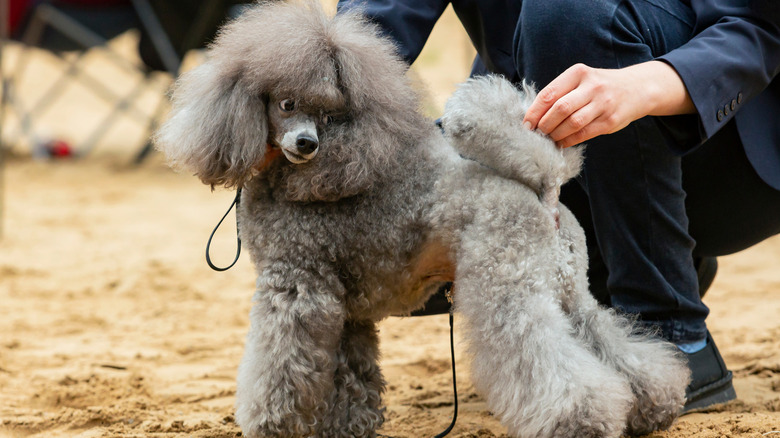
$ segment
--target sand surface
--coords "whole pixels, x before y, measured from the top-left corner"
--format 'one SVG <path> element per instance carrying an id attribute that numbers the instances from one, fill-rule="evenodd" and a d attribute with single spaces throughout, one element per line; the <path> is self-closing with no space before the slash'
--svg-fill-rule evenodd
<path id="1" fill-rule="evenodd" d="M 30 139 L 15 136 L 13 122 L 3 126 L 18 142 L 4 176 L 6 189 L 0 243 L 0 437 L 235 437 L 241 434 L 233 419 L 236 369 L 242 354 L 255 278 L 246 253 L 232 270 L 220 274 L 207 268 L 203 254 L 207 237 L 232 200 L 231 191 L 211 191 L 190 176 L 171 173 L 157 156 L 139 168 L 126 165 L 144 140 L 143 123 L 126 119 L 105 135 L 85 159 L 41 162 L 30 159 Z M 705 301 L 711 307 L 710 328 L 735 378 L 739 400 L 712 411 L 684 416 L 668 430 L 653 437 L 780 437 L 780 238 L 771 239 L 745 252 L 720 259 L 719 274 Z M 398 438 L 432 437 L 448 425 L 453 411 L 447 316 L 387 319 L 380 325 L 382 365 L 388 383 L 384 434 Z M 464 77 L 472 54 L 464 37 L 438 32 L 431 40 L 436 50 L 426 50 L 414 68 L 422 83 L 433 92 L 426 109 L 435 116 L 455 83 Z M 35 120 L 36 136 L 64 138 L 77 147 L 107 109 L 82 89 L 67 90 L 65 103 Z M 450 436 L 463 438 L 507 436 L 470 384 L 463 345 L 456 345 L 460 409 L 457 425 Z M 29 101 L 61 63 L 47 54 L 38 54 L 18 93 Z M 214 255 L 220 265 L 233 259 L 235 241 L 232 217 L 216 236 Z M 151 113 L 166 83 L 163 78 L 143 96 L 139 107 Z M 138 76 L 104 75 L 122 93 Z M 452 15 L 437 26 L 453 32 L 459 28 Z M 135 42 L 130 35 L 115 44 L 127 52 Z M 99 74 L 108 68 L 89 57 Z M 456 343 L 460 332 L 456 318 Z"/>
<path id="2" fill-rule="evenodd" d="M 4 235 L 0 243 L 0 436 L 228 437 L 240 434 L 232 415 L 236 371 L 247 330 L 254 275 L 246 254 L 230 272 L 218 273 L 207 268 L 203 255 L 206 238 L 233 198 L 230 191 L 211 191 L 190 176 L 173 174 L 156 158 L 138 169 L 107 159 L 42 163 L 26 159 L 11 159 L 6 174 L 7 193 Z M 777 237 L 740 254 L 722 258 L 719 274 L 705 301 L 713 308 L 709 325 L 735 378 L 739 400 L 715 411 L 685 416 L 660 437 L 769 436 L 780 427 L 780 242 Z M 434 316 L 417 318 L 390 318 L 381 323 L 382 366 L 388 382 L 386 434 L 396 437 L 430 437 L 447 427 L 452 410 L 447 317 Z M 453 437 L 501 437 L 505 432 L 470 385 L 462 344 L 457 349 L 460 413 Z M 231 261 L 235 243 L 231 219 L 217 235 L 214 251 L 218 264 Z"/>

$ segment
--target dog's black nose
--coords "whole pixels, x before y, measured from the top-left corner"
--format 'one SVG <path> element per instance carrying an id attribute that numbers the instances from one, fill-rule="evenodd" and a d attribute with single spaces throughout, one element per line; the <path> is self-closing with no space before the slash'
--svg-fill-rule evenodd
<path id="1" fill-rule="evenodd" d="M 308 135 L 304 134 L 300 134 L 296 140 L 296 145 L 299 152 L 304 155 L 310 154 L 316 150 L 318 146 L 318 141 Z"/>

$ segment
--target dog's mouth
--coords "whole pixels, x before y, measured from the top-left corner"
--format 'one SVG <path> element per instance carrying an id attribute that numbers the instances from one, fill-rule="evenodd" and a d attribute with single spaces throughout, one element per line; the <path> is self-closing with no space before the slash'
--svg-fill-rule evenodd
<path id="1" fill-rule="evenodd" d="M 280 155 L 283 154 L 287 160 L 294 164 L 302 164 L 311 160 L 316 155 L 316 151 L 310 154 L 306 155 L 291 151 L 283 147 L 273 140 L 267 144 L 267 150 L 264 162 L 258 166 L 259 170 L 264 168 Z"/>
<path id="2" fill-rule="evenodd" d="M 312 159 L 316 155 L 317 151 L 311 153 L 306 155 L 302 155 L 296 152 L 294 152 L 282 147 L 281 150 L 284 155 L 287 159 L 289 161 L 294 164 L 301 164 L 306 163 Z"/>

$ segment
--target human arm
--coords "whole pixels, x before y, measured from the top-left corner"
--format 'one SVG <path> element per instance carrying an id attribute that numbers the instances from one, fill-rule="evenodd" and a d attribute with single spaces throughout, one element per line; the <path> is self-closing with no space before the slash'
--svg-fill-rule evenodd
<path id="1" fill-rule="evenodd" d="M 442 14 L 449 3 L 449 0 L 339 0 L 337 7 L 339 13 L 350 11 L 359 11 L 371 21 L 379 25 L 383 33 L 389 37 L 396 43 L 400 55 L 409 66 L 416 60 L 427 40 L 436 22 Z"/>
<path id="2" fill-rule="evenodd" d="M 530 129 L 538 129 L 552 138 L 561 147 L 568 147 L 601 135 L 615 132 L 625 127 L 631 122 L 647 115 L 659 116 L 691 113 L 695 110 L 693 104 L 681 79 L 674 69 L 664 62 L 650 61 L 621 69 L 598 69 L 579 64 L 568 69 L 540 91 L 537 97 L 525 114 L 524 123 Z"/>
<path id="3" fill-rule="evenodd" d="M 685 83 L 700 118 L 699 141 L 703 142 L 730 121 L 741 107 L 765 89 L 780 72 L 780 12 L 776 0 L 691 0 L 691 6 L 696 16 L 695 37 L 681 47 L 658 58 L 673 66 Z"/>
<path id="4" fill-rule="evenodd" d="M 632 121 L 647 115 L 670 115 L 697 112 L 700 128 L 694 141 L 679 145 L 675 152 L 685 153 L 711 136 L 731 118 L 739 107 L 766 88 L 780 68 L 780 33 L 777 7 L 768 0 L 743 0 L 739 2 L 722 0 L 693 0 L 691 5 L 696 17 L 695 37 L 682 46 L 653 61 L 617 70 L 601 70 L 578 67 L 565 72 L 550 84 L 554 92 L 543 89 L 524 120 L 533 128 L 538 127 L 566 146 L 620 129 Z M 593 96 L 592 83 L 600 83 L 599 93 L 605 94 L 592 105 L 601 105 L 588 111 L 607 115 L 591 119 L 575 113 L 592 102 L 581 95 L 590 92 Z M 574 125 L 580 124 L 582 132 L 571 138 L 572 114 Z M 547 121 L 538 126 L 551 108 L 563 114 L 555 114 Z M 562 110 L 554 107 L 554 103 L 565 97 Z M 660 100 L 651 96 L 658 96 L 658 85 L 662 85 Z"/>

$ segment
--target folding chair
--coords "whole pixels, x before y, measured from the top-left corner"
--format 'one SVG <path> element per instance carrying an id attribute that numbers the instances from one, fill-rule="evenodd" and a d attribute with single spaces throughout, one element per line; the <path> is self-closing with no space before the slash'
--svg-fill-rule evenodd
<path id="1" fill-rule="evenodd" d="M 239 16 L 252 1 L 242 0 L 149 0 L 148 4 L 151 8 L 150 14 L 166 18 L 162 23 L 164 33 L 169 36 L 176 49 L 176 53 L 183 57 L 188 51 L 202 48 L 213 38 L 221 24 L 227 20 Z M 156 49 L 151 33 L 143 33 L 139 47 L 140 54 L 145 64 L 155 69 L 164 69 L 164 60 L 158 55 L 163 52 Z M 152 144 L 148 142 L 140 151 L 136 157 L 136 162 L 140 163 L 153 149 Z M 136 3 L 136 8 L 140 10 L 140 5 Z"/>
<path id="2" fill-rule="evenodd" d="M 146 139 L 165 106 L 166 99 L 162 96 L 154 113 L 150 115 L 138 109 L 132 102 L 150 85 L 151 68 L 133 62 L 118 54 L 107 45 L 108 40 L 131 28 L 141 28 L 151 41 L 154 49 L 164 68 L 174 78 L 178 75 L 181 60 L 147 0 L 112 0 L 106 1 L 84 0 L 54 0 L 40 2 L 33 7 L 23 32 L 18 37 L 25 45 L 43 48 L 60 55 L 65 51 L 78 50 L 77 55 L 68 58 L 60 56 L 64 63 L 64 69 L 35 102 L 25 103 L 11 90 L 12 107 L 20 121 L 18 136 L 32 138 L 34 120 L 39 117 L 61 96 L 69 79 L 79 80 L 98 96 L 113 105 L 111 109 L 76 149 L 76 155 L 84 155 L 90 152 L 111 126 L 123 113 L 146 125 Z M 132 72 L 141 72 L 144 76 L 125 94 L 120 96 L 80 66 L 87 49 L 98 47 L 115 65 Z M 13 84 L 23 76 L 29 60 L 29 51 L 23 49 L 10 78 L 3 85 Z"/>

